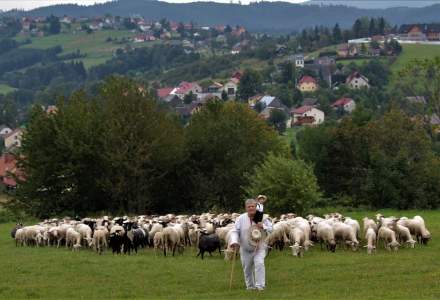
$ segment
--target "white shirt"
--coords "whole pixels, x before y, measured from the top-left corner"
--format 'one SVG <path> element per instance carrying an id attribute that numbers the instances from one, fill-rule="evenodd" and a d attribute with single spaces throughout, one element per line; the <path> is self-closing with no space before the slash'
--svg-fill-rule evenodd
<path id="1" fill-rule="evenodd" d="M 257 203 L 256 209 L 258 209 L 256 210 L 262 213 L 264 209 L 264 205 L 260 203 Z"/>
<path id="2" fill-rule="evenodd" d="M 235 225 L 231 232 L 231 239 L 229 245 L 238 243 L 242 249 L 249 252 L 254 251 L 256 247 L 251 245 L 249 242 L 249 230 L 251 226 L 257 224 L 247 215 L 249 214 L 245 213 L 236 218 Z M 269 219 L 264 219 L 262 223 L 263 223 L 263 229 L 268 233 L 272 232 L 272 224 Z M 263 243 L 264 247 L 265 245 L 264 241 Z"/>

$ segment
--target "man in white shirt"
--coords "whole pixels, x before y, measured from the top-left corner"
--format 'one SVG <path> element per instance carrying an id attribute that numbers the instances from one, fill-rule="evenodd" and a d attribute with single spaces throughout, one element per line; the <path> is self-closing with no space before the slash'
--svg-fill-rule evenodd
<path id="1" fill-rule="evenodd" d="M 249 242 L 249 231 L 252 226 L 257 226 L 269 233 L 272 231 L 272 223 L 267 219 L 265 219 L 261 222 L 257 224 L 253 221 L 256 211 L 257 201 L 253 199 L 249 199 L 245 201 L 246 212 L 238 217 L 235 222 L 235 226 L 231 233 L 231 239 L 230 246 L 236 249 L 240 246 L 240 254 L 244 275 L 246 286 L 248 290 L 256 289 L 262 291 L 265 287 L 265 270 L 264 259 L 266 255 L 267 245 L 263 239 L 255 246 Z"/>

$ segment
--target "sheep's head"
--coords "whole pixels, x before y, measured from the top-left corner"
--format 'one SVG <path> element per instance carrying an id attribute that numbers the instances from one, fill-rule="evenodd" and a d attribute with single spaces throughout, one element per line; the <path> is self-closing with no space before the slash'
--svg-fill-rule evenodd
<path id="1" fill-rule="evenodd" d="M 400 245 L 397 241 L 392 241 L 394 242 L 391 242 L 389 246 L 395 251 L 398 251 L 398 249 Z"/>
<path id="2" fill-rule="evenodd" d="M 329 249 L 331 252 L 335 252 L 336 248 L 336 244 L 335 240 L 331 240 L 330 242 L 329 240 L 328 247 L 329 245 Z"/>
<path id="3" fill-rule="evenodd" d="M 356 251 L 358 250 L 359 242 L 357 241 L 346 241 L 346 245 L 350 247 L 351 247 L 352 251 Z"/>
<path id="4" fill-rule="evenodd" d="M 371 254 L 376 251 L 376 247 L 373 245 L 366 245 L 363 247 L 367 248 L 367 254 Z"/>
<path id="5" fill-rule="evenodd" d="M 304 248 L 296 243 L 294 245 L 290 246 L 292 248 L 292 252 L 293 256 L 300 257 L 303 255 L 303 250 Z"/>
<path id="6" fill-rule="evenodd" d="M 405 242 L 409 245 L 410 248 L 415 248 L 416 241 L 414 240 L 409 240 Z"/>
<path id="7" fill-rule="evenodd" d="M 81 246 L 80 244 L 75 244 L 73 247 L 73 251 L 80 251 L 78 250 L 82 247 Z"/>

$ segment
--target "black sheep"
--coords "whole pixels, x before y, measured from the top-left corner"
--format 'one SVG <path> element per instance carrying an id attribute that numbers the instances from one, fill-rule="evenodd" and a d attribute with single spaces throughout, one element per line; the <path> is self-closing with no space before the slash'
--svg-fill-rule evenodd
<path id="1" fill-rule="evenodd" d="M 112 249 L 112 253 L 115 254 L 121 254 L 121 250 L 124 240 L 123 236 L 121 232 L 115 232 L 110 235 L 110 241 L 109 245 Z"/>
<path id="2" fill-rule="evenodd" d="M 15 239 L 16 231 L 24 226 L 20 223 L 17 223 L 15 227 L 11 230 L 11 237 Z"/>
<path id="3" fill-rule="evenodd" d="M 221 255 L 221 249 L 220 240 L 217 234 L 208 234 L 204 232 L 201 232 L 201 236 L 200 236 L 198 248 L 199 248 L 199 253 L 197 254 L 197 258 L 200 254 L 202 259 L 204 259 L 204 253 L 207 252 L 212 256 L 212 252 L 216 251 L 218 248 L 218 250 Z"/>

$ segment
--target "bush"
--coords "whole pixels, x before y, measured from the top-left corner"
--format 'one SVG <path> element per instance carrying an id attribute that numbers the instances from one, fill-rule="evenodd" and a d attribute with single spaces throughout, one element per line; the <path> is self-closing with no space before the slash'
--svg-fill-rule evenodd
<path id="1" fill-rule="evenodd" d="M 301 160 L 294 160 L 287 158 L 270 154 L 264 162 L 256 168 L 254 173 L 248 176 L 250 184 L 245 189 L 249 196 L 254 196 L 260 194 L 265 194 L 268 198 L 267 207 L 271 214 L 287 212 L 294 212 L 301 215 L 309 211 L 319 200 L 321 196 L 315 175 L 314 175 L 312 167 Z"/>

